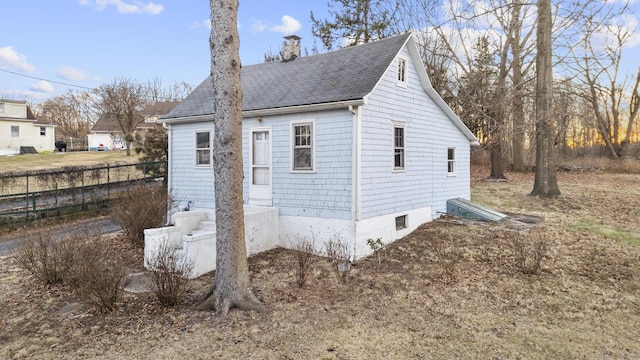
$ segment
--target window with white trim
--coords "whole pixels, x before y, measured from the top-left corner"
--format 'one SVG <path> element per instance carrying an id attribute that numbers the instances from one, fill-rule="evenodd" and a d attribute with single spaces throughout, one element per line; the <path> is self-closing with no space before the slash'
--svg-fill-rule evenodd
<path id="1" fill-rule="evenodd" d="M 394 122 L 393 128 L 394 160 L 394 170 L 405 170 L 405 124 L 401 123 Z"/>
<path id="2" fill-rule="evenodd" d="M 0 103 L 0 114 L 5 113 L 5 103 Z"/>
<path id="3" fill-rule="evenodd" d="M 210 131 L 196 131 L 195 138 L 196 166 L 208 167 L 211 166 L 211 150 Z"/>
<path id="4" fill-rule="evenodd" d="M 456 171 L 456 159 L 455 148 L 448 148 L 447 155 L 447 174 L 450 175 L 455 175 Z"/>
<path id="5" fill-rule="evenodd" d="M 20 137 L 20 131 L 19 126 L 11 126 L 11 137 Z"/>
<path id="6" fill-rule="evenodd" d="M 315 145 L 313 130 L 314 132 L 314 122 L 299 123 L 292 123 L 292 171 L 314 171 L 314 159 L 315 153 L 314 149 Z"/>
<path id="7" fill-rule="evenodd" d="M 406 87 L 408 84 L 408 76 L 407 72 L 408 64 L 407 59 L 400 56 L 397 60 L 397 83 L 399 86 Z"/>
<path id="8" fill-rule="evenodd" d="M 42 136 L 46 136 L 46 127 L 40 127 L 40 135 Z"/>

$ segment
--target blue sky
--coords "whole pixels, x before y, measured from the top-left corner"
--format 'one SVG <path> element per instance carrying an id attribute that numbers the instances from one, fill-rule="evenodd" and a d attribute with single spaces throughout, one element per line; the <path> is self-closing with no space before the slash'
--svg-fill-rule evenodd
<path id="1" fill-rule="evenodd" d="M 93 88 L 117 78 L 128 78 L 143 83 L 158 77 L 166 87 L 183 81 L 196 86 L 208 75 L 210 63 L 208 18 L 210 14 L 209 0 L 5 0 L 2 5 L 3 19 L 0 23 L 0 98 L 39 102 L 49 97 L 65 93 L 70 87 L 55 82 L 67 83 L 82 87 Z M 302 47 L 310 50 L 313 45 L 310 20 L 310 11 L 322 18 L 326 16 L 327 0 L 241 0 L 239 10 L 240 56 L 244 65 L 262 62 L 266 52 L 278 52 L 284 36 L 294 33 L 302 37 Z M 8 71 L 36 77 L 32 78 L 13 74 Z"/>
<path id="2" fill-rule="evenodd" d="M 205 0 L 2 0 L 3 19 L 0 23 L 0 98 L 23 100 L 37 103 L 71 89 L 94 88 L 118 78 L 126 78 L 142 83 L 159 78 L 166 87 L 185 81 L 195 87 L 208 75 L 210 66 L 209 37 L 209 1 Z M 320 18 L 327 18 L 327 0 L 240 0 L 239 27 L 241 46 L 240 54 L 243 65 L 260 63 L 267 52 L 275 53 L 282 46 L 283 36 L 294 33 L 302 37 L 302 47 L 310 50 L 315 42 L 311 34 L 310 11 Z M 640 55 L 640 34 L 636 33 L 625 52 L 623 73 L 635 74 L 638 68 L 637 60 Z M 634 13 L 626 22 L 637 26 L 640 14 Z M 76 85 L 71 87 L 59 83 Z"/>

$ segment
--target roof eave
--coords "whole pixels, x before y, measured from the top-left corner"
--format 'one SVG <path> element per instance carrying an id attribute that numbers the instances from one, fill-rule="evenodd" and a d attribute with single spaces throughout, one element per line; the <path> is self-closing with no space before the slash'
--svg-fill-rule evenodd
<path id="1" fill-rule="evenodd" d="M 357 99 L 339 101 L 326 103 L 303 105 L 275 108 L 248 110 L 242 112 L 243 119 L 262 116 L 267 116 L 282 115 L 296 113 L 311 112 L 344 108 L 348 108 L 350 106 L 359 106 L 365 103 L 365 99 L 361 98 Z M 190 116 L 185 117 L 167 118 L 159 119 L 158 122 L 168 124 L 185 123 L 189 123 L 207 121 L 213 121 L 213 114 L 208 114 L 204 115 Z"/>

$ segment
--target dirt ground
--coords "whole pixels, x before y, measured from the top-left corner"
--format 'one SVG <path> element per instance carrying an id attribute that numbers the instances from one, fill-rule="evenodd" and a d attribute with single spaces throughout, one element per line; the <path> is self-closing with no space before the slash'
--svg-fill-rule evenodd
<path id="1" fill-rule="evenodd" d="M 514 231 L 513 223 L 493 224 L 440 220 L 424 225 L 405 238 L 388 246 L 381 265 L 373 257 L 356 262 L 344 284 L 339 282 L 324 258 L 314 264 L 309 284 L 299 289 L 295 283 L 295 255 L 290 250 L 278 249 L 252 257 L 248 262 L 256 295 L 272 310 L 268 315 L 232 310 L 225 322 L 215 323 L 213 314 L 190 309 L 214 278 L 211 274 L 192 281 L 185 305 L 167 309 L 160 307 L 150 294 L 128 294 L 114 313 L 100 314 L 79 302 L 63 287 L 44 287 L 7 257 L 0 259 L 0 357 L 7 359 L 37 358 L 164 359 L 594 359 L 639 359 L 640 351 L 640 175 L 610 174 L 597 171 L 558 173 L 562 197 L 548 201 L 527 196 L 533 185 L 533 174 L 507 174 L 509 181 L 497 182 L 475 177 L 472 181 L 472 200 L 504 212 L 522 215 L 529 223 Z M 522 246 L 532 239 L 543 240 L 547 248 L 539 274 L 525 274 L 516 260 Z M 142 252 L 131 248 L 117 236 L 111 236 L 112 246 L 137 267 L 142 263 Z"/>

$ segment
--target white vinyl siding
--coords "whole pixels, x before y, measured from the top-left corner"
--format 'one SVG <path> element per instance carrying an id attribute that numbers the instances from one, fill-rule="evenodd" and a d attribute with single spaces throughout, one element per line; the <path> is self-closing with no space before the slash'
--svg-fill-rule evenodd
<path id="1" fill-rule="evenodd" d="M 368 102 L 363 108 L 361 167 L 361 218 L 365 219 L 392 214 L 399 216 L 411 210 L 430 207 L 434 218 L 446 211 L 446 200 L 458 197 L 470 199 L 469 174 L 469 141 L 420 86 L 418 77 L 412 62 L 407 63 L 408 88 L 397 87 L 397 65 L 395 61 L 368 98 Z M 393 120 L 400 120 L 405 123 L 404 140 L 404 150 L 405 171 L 390 171 L 390 167 L 395 163 L 392 137 L 394 124 Z M 447 167 L 447 151 L 449 147 L 456 149 L 456 176 L 448 176 Z M 399 56 L 409 58 L 408 51 L 404 50 Z"/>

